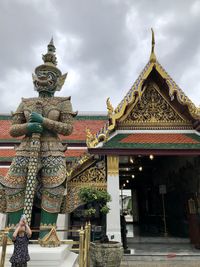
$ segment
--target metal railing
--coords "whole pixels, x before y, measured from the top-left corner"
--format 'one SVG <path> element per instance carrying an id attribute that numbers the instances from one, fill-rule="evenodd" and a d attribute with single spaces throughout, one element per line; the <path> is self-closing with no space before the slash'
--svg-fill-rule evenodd
<path id="1" fill-rule="evenodd" d="M 2 249 L 1 256 L 0 267 L 4 267 L 5 263 L 6 251 L 7 246 L 7 242 L 9 230 L 10 229 L 6 228 L 2 231 L 1 232 L 1 237 Z"/>
<path id="2" fill-rule="evenodd" d="M 91 226 L 90 222 L 85 225 L 86 226 L 81 226 L 81 229 L 77 230 L 56 229 L 57 233 L 58 232 L 78 233 L 79 239 L 78 241 L 68 240 L 67 239 L 61 240 L 61 244 L 67 244 L 72 245 L 72 248 L 69 250 L 79 253 L 79 267 L 89 267 L 90 265 L 90 261 L 89 252 L 90 244 L 91 230 Z M 8 238 L 9 228 L 5 228 L 5 229 L 0 231 L 1 241 L 2 247 L 1 256 L 0 267 L 4 267 L 5 266 L 6 252 Z M 33 244 L 38 244 L 38 240 L 31 240 L 29 241 L 35 243 Z M 32 232 L 38 232 L 41 230 L 32 230 Z M 78 246 L 78 248 L 73 248 L 73 245 Z"/>

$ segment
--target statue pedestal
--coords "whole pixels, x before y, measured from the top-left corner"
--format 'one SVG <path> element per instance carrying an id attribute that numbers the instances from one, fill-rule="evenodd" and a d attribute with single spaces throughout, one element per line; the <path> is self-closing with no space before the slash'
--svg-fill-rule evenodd
<path id="1" fill-rule="evenodd" d="M 28 266 L 33 267 L 39 266 L 42 267 L 74 267 L 78 266 L 77 261 L 77 259 L 78 255 L 70 251 L 71 247 L 71 245 L 61 245 L 60 247 L 50 248 L 46 247 L 42 247 L 39 245 L 34 245 L 30 244 L 28 248 L 29 248 L 29 252 L 31 260 L 28 262 Z M 13 252 L 13 245 L 9 245 L 11 246 L 7 246 L 6 255 L 6 260 L 5 267 L 10 267 L 11 264 L 10 264 L 9 260 Z"/>

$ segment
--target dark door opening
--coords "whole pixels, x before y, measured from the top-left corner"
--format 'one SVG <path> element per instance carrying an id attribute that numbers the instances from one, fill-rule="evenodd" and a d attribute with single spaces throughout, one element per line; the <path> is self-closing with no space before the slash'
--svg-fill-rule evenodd
<path id="1" fill-rule="evenodd" d="M 32 210 L 31 225 L 31 229 L 34 230 L 38 230 L 40 226 L 41 213 L 40 200 L 37 198 L 35 198 L 34 203 Z M 38 240 L 39 236 L 39 231 L 37 232 L 32 232 L 32 236 L 31 239 L 36 240 Z"/>
<path id="2" fill-rule="evenodd" d="M 121 191 L 129 189 L 132 191 L 132 209 L 131 213 L 133 214 L 133 236 L 162 236 L 166 235 L 174 237 L 189 237 L 189 226 L 188 217 L 189 213 L 188 208 L 188 203 L 189 199 L 199 196 L 199 179 L 197 174 L 199 157 L 173 156 L 159 156 L 155 157 L 143 156 L 133 157 L 127 157 L 128 160 L 123 159 L 120 163 L 120 187 Z M 134 214 L 139 214 L 135 220 L 134 218 Z M 125 215 L 127 212 L 125 209 Z"/>
<path id="3" fill-rule="evenodd" d="M 42 208 L 39 208 L 35 206 L 33 206 L 32 212 L 31 225 L 31 229 L 33 230 L 37 229 L 38 230 L 40 226 L 41 209 Z M 39 238 L 39 232 L 33 232 L 32 235 L 31 239 L 36 240 Z"/>

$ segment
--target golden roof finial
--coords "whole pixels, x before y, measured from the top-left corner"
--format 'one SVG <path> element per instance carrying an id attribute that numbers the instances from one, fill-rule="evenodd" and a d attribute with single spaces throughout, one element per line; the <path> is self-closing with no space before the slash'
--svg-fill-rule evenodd
<path id="1" fill-rule="evenodd" d="M 106 102 L 108 113 L 109 118 L 113 113 L 114 111 L 114 109 L 110 101 L 110 98 L 107 98 Z"/>
<path id="2" fill-rule="evenodd" d="M 152 34 L 152 46 L 150 58 L 150 62 L 155 63 L 156 61 L 156 56 L 154 52 L 155 42 L 155 40 L 153 28 L 151 28 Z"/>

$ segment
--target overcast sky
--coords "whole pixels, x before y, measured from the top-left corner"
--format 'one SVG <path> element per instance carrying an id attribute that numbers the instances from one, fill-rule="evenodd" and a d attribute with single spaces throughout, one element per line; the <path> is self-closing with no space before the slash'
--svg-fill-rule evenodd
<path id="1" fill-rule="evenodd" d="M 71 96 L 74 110 L 85 111 L 106 111 L 106 98 L 110 97 L 115 108 L 132 85 L 149 59 L 151 44 L 151 33 L 150 28 L 154 27 L 156 43 L 155 51 L 158 60 L 177 83 L 196 104 L 200 105 L 200 1 L 190 0 L 79 0 L 0 0 L 0 113 L 8 113 L 15 110 L 20 101 L 21 97 L 28 97 L 37 96 L 37 92 L 33 91 L 32 74 L 36 66 L 42 63 L 41 54 L 46 53 L 46 46 L 53 35 L 57 50 L 58 66 L 63 73 L 68 72 L 68 77 L 62 91 L 56 95 Z"/>

